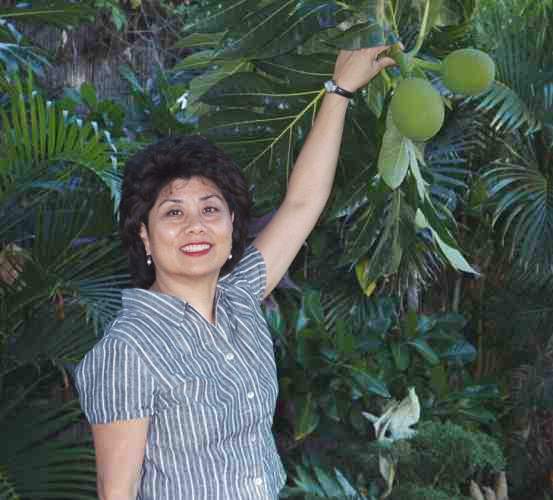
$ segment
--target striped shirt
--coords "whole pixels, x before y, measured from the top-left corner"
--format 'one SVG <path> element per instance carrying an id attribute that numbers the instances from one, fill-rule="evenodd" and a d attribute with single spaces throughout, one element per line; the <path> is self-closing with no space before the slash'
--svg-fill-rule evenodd
<path id="1" fill-rule="evenodd" d="M 138 288 L 123 290 L 123 308 L 104 336 L 79 364 L 74 375 L 83 410 L 91 424 L 149 417 L 150 421 L 138 498 L 142 500 L 225 500 L 276 499 L 285 481 L 285 473 L 276 449 L 271 427 L 278 389 L 272 339 L 260 307 L 266 284 L 266 270 L 262 254 L 251 245 L 232 273 L 219 279 L 215 299 L 215 325 L 210 324 L 189 304 L 175 297 Z"/>

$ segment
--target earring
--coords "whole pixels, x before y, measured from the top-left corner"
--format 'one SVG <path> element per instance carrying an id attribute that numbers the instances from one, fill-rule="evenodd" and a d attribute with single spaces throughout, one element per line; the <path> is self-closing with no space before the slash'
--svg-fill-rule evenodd
<path id="1" fill-rule="evenodd" d="M 231 260 L 232 258 L 232 254 L 230 254 L 228 258 L 228 260 Z"/>
<path id="2" fill-rule="evenodd" d="M 153 261 L 152 262 L 152 258 L 151 255 L 147 255 L 146 262 L 147 266 L 151 266 Z"/>

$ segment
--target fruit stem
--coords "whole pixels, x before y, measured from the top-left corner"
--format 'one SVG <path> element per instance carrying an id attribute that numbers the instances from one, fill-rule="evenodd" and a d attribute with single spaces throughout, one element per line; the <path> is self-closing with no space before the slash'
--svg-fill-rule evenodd
<path id="1" fill-rule="evenodd" d="M 401 43 L 396 43 L 391 47 L 390 52 L 390 57 L 397 62 L 402 76 L 406 78 L 411 74 L 412 66 L 411 57 L 403 51 Z"/>
<path id="2" fill-rule="evenodd" d="M 416 43 L 413 49 L 409 52 L 409 56 L 414 57 L 417 55 L 421 48 L 425 38 L 426 34 L 429 16 L 430 10 L 430 0 L 426 0 L 424 14 L 423 12 L 423 17 L 421 23 L 420 30 L 417 37 Z"/>
<path id="3" fill-rule="evenodd" d="M 416 58 L 415 57 L 414 61 L 417 67 L 433 72 L 437 73 L 441 73 L 442 69 L 442 65 L 441 62 L 434 62 L 422 59 Z"/>

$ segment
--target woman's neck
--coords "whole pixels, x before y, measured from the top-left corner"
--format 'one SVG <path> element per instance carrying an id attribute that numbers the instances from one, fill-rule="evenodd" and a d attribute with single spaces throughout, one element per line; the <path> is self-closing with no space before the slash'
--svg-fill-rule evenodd
<path id="1" fill-rule="evenodd" d="M 165 280 L 159 276 L 150 288 L 150 290 L 159 292 L 179 298 L 188 303 L 202 315 L 208 322 L 213 323 L 215 319 L 214 310 L 214 306 L 217 283 L 217 279 L 203 280 L 199 278 L 193 283 L 188 284 L 171 280 Z"/>

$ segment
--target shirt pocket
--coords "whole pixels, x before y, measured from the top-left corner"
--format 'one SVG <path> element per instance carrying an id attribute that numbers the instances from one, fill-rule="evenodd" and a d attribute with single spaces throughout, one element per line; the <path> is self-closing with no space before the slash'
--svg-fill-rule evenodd
<path id="1" fill-rule="evenodd" d="M 225 405 L 225 400 L 221 396 L 221 392 L 216 381 L 208 378 L 187 378 L 183 379 L 179 377 L 179 379 L 171 389 L 159 395 L 159 409 L 162 411 L 169 411 L 178 406 L 187 411 L 193 414 L 201 411 L 222 409 Z"/>
<path id="2" fill-rule="evenodd" d="M 183 385 L 183 390 L 187 400 L 191 403 L 200 405 L 211 408 L 220 408 L 224 403 L 218 383 L 214 379 L 202 378 L 194 378 L 185 381 Z"/>

